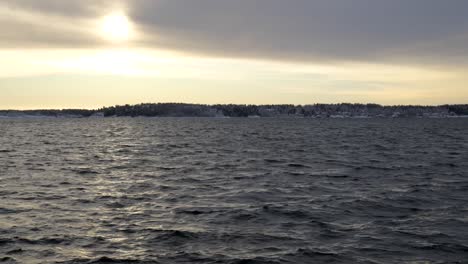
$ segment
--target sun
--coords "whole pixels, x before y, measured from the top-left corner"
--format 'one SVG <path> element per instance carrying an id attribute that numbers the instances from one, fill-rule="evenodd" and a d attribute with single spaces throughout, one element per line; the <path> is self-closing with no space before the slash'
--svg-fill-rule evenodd
<path id="1" fill-rule="evenodd" d="M 124 42 L 130 40 L 132 32 L 132 28 L 131 23 L 129 19 L 125 14 L 117 12 L 106 16 L 101 20 L 101 26 L 100 30 L 103 38 L 110 41 L 115 42 Z"/>

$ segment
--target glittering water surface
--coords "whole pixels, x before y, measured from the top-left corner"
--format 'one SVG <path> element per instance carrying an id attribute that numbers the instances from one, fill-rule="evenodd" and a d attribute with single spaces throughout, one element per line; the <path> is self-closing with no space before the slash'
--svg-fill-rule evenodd
<path id="1" fill-rule="evenodd" d="M 468 263 L 468 123 L 467 119 L 324 120 L 302 119 L 205 119 L 183 118 L 136 119 L 117 118 L 113 119 L 0 119 L 0 263 L 377 263 Z"/>

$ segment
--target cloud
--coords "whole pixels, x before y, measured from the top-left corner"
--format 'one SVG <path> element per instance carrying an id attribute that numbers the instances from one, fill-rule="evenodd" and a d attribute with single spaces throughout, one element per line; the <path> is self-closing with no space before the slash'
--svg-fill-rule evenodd
<path id="1" fill-rule="evenodd" d="M 162 0 L 156 1 L 144 0 L 133 6 L 133 17 L 152 32 L 157 44 L 208 53 L 236 56 L 259 56 L 273 59 L 312 60 L 383 60 L 410 55 L 414 59 L 424 59 L 433 53 L 451 55 L 451 50 L 455 48 L 455 39 L 466 38 L 468 31 L 467 1 L 461 0 L 440 1 L 436 0 L 352 0 L 239 0 L 235 1 L 219 0 Z M 468 52 L 468 48 L 462 48 L 458 45 L 457 53 L 466 56 Z M 419 48 L 426 44 L 429 55 Z"/>
<path id="2" fill-rule="evenodd" d="M 61 0 L 3 0 L 2 2 L 3 6 L 10 8 L 11 10 L 15 10 L 30 11 L 30 12 L 47 14 L 62 15 L 70 17 L 91 16 L 99 14 L 99 13 L 113 2 L 117 2 L 118 1 L 100 0 L 69 0 L 65 1 Z"/>
<path id="3" fill-rule="evenodd" d="M 96 28 L 96 21 L 106 13 L 111 6 L 116 6 L 117 1 L 111 2 L 107 0 L 72 0 L 68 1 L 50 0 L 7 0 L 0 3 L 0 48 L 26 49 L 33 48 L 77 48 L 102 46 L 105 42 L 98 36 Z"/>
<path id="4" fill-rule="evenodd" d="M 62 17 L 64 24 L 75 25 L 74 21 L 95 18 L 119 6 L 125 8 L 143 36 L 137 44 L 149 48 L 161 48 L 226 57 L 259 58 L 273 60 L 310 62 L 331 61 L 393 62 L 444 64 L 468 64 L 468 46 L 464 44 L 468 39 L 468 0 L 391 0 L 246 0 L 128 0 L 124 1 L 98 0 L 7 0 L 4 5 L 8 6 L 10 13 L 21 12 L 51 17 Z M 71 29 L 30 23 L 11 18 L 8 23 L 0 25 L 0 31 L 2 36 L 0 45 L 5 47 L 9 43 L 19 43 L 24 46 L 45 44 L 55 46 L 91 46 L 100 44 L 95 35 L 85 33 L 71 34 Z"/>

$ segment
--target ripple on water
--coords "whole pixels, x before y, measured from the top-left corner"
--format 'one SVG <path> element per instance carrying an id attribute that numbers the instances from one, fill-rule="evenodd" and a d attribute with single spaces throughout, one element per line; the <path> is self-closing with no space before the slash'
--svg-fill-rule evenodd
<path id="1" fill-rule="evenodd" d="M 401 120 L 370 119 L 361 120 L 261 119 L 110 118 L 97 119 L 8 120 L 9 125 L 2 128 L 0 143 L 0 263 L 78 263 L 237 263 L 464 263 L 468 258 L 468 200 L 467 192 L 468 150 L 461 142 L 468 142 L 468 123 L 462 120 L 427 119 Z"/>

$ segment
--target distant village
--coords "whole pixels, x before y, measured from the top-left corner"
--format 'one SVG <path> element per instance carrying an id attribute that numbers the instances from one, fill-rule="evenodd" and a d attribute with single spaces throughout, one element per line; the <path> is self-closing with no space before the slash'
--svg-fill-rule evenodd
<path id="1" fill-rule="evenodd" d="M 53 110 L 28 110 L 24 111 L 12 110 L 0 110 L 0 117 L 67 117 L 84 118 L 91 117 L 95 118 L 104 117 L 220 117 L 236 117 L 255 118 L 266 117 L 329 118 L 405 118 L 418 117 L 437 118 L 460 117 L 468 117 L 468 104 L 460 105 L 422 106 L 384 106 L 376 104 L 352 104 L 348 103 L 334 104 L 290 105 L 239 105 L 241 104 L 217 105 L 187 104 L 179 103 L 159 103 L 155 104 L 149 103 L 148 104 L 128 105 L 121 105 L 92 110 L 75 109 Z"/>

